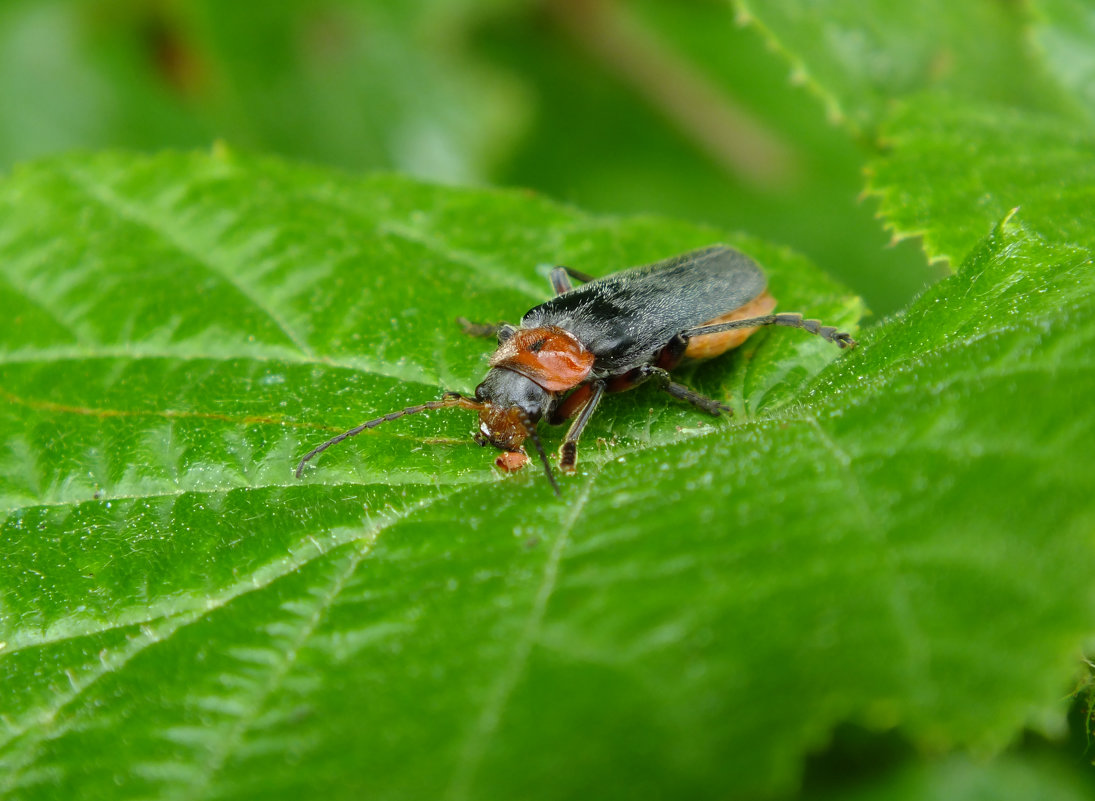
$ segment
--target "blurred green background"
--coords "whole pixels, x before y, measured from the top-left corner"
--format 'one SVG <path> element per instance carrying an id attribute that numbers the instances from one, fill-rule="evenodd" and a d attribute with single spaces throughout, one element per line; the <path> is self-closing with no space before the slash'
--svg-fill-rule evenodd
<path id="1" fill-rule="evenodd" d="M 859 199 L 870 145 L 832 124 L 820 102 L 796 82 L 786 62 L 766 47 L 755 29 L 739 26 L 725 0 L 646 0 L 617 4 L 599 0 L 231 0 L 5 0 L 0 6 L 0 168 L 45 154 L 72 149 L 206 148 L 218 139 L 238 148 L 357 170 L 393 170 L 440 182 L 527 187 L 590 210 L 613 214 L 660 213 L 743 231 L 795 247 L 860 293 L 878 316 L 895 311 L 941 271 L 927 263 L 915 241 L 892 246 L 875 217 L 873 201 Z"/>

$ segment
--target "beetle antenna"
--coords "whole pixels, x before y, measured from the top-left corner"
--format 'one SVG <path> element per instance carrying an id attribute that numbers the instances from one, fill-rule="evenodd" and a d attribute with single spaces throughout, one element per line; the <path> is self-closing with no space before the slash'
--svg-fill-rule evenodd
<path id="1" fill-rule="evenodd" d="M 321 444 L 305 455 L 300 462 L 295 472 L 297 479 L 301 478 L 305 464 L 313 458 L 329 448 L 368 429 L 373 428 L 383 423 L 392 421 L 405 416 L 429 410 L 457 407 L 475 411 L 484 408 L 484 404 L 464 397 L 456 393 L 445 393 L 440 400 L 428 402 L 420 405 L 410 407 L 370 420 L 340 434 Z"/>
<path id="2" fill-rule="evenodd" d="M 561 492 L 549 464 L 547 457 L 537 433 L 535 424 L 532 423 L 527 414 L 522 411 L 521 416 L 529 438 L 532 440 L 544 468 L 547 477 L 551 485 L 556 496 L 561 498 Z"/>

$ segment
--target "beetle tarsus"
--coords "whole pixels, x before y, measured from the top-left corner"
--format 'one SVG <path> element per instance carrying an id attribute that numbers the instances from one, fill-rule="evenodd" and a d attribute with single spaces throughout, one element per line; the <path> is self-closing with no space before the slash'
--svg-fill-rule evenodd
<path id="1" fill-rule="evenodd" d="M 687 339 L 714 334 L 737 329 L 776 325 L 801 329 L 818 336 L 843 348 L 854 348 L 857 344 L 850 334 L 840 331 L 836 327 L 823 325 L 817 319 L 804 319 L 800 313 L 780 313 L 698 327 L 684 331 L 681 335 Z"/>
<path id="2" fill-rule="evenodd" d="M 854 349 L 858 344 L 856 340 L 852 338 L 850 334 L 838 331 L 829 339 L 842 348 L 850 349 Z"/>
<path id="3" fill-rule="evenodd" d="M 570 473 L 576 471 L 577 451 L 577 441 L 565 441 L 560 448 L 559 455 L 559 466 L 562 471 Z"/>

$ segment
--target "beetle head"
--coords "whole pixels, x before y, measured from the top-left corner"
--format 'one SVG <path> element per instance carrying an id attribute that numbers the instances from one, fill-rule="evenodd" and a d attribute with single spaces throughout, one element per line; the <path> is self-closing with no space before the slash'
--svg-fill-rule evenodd
<path id="1" fill-rule="evenodd" d="M 536 425 L 553 401 L 554 395 L 520 374 L 503 368 L 490 369 L 482 384 L 477 387 L 475 400 L 453 393 L 446 393 L 441 399 L 406 408 L 368 421 L 321 444 L 305 455 L 297 467 L 296 474 L 299 479 L 307 462 L 329 448 L 364 431 L 405 416 L 436 409 L 459 408 L 478 412 L 480 419 L 480 432 L 474 436 L 479 445 L 491 444 L 506 452 L 495 462 L 508 471 L 520 469 L 528 460 L 522 444 L 528 439 L 532 440 L 548 478 L 556 495 L 560 492 L 537 434 Z"/>
<path id="2" fill-rule="evenodd" d="M 483 404 L 479 411 L 480 432 L 475 439 L 484 445 L 488 443 L 503 450 L 514 451 L 521 449 L 525 440 L 541 418 L 552 399 L 552 394 L 521 374 L 502 368 L 492 368 L 475 390 L 476 400 Z"/>
<path id="3" fill-rule="evenodd" d="M 536 431 L 536 425 L 553 402 L 554 394 L 523 375 L 506 368 L 496 367 L 490 370 L 475 391 L 476 400 L 481 404 L 479 411 L 480 426 L 475 438 L 480 445 L 491 444 L 507 453 L 495 463 L 507 470 L 519 469 L 524 463 L 524 442 L 531 438 L 556 495 L 559 491 Z"/>

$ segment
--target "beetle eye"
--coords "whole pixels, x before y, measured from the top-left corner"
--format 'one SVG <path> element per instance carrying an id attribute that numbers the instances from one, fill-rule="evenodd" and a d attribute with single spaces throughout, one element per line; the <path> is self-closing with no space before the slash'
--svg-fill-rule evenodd
<path id="1" fill-rule="evenodd" d="M 478 385 L 475 389 L 475 397 L 477 401 L 483 402 L 488 400 L 489 396 L 487 391 L 485 387 L 485 382 Z"/>

